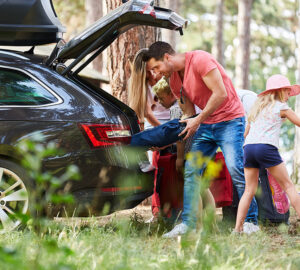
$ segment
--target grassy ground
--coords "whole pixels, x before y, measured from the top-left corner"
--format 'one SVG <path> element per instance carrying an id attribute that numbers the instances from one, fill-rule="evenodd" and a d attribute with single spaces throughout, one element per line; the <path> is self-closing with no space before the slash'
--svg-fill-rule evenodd
<path id="1" fill-rule="evenodd" d="M 300 222 L 296 220 L 292 211 L 291 226 L 263 227 L 261 232 L 250 236 L 234 236 L 230 234 L 231 225 L 218 222 L 219 232 L 212 231 L 209 220 L 205 221 L 204 229 L 199 233 L 191 235 L 187 238 L 173 239 L 162 239 L 161 235 L 165 229 L 161 223 L 150 227 L 143 223 L 143 219 L 149 217 L 149 206 L 133 211 L 121 212 L 116 216 L 112 215 L 101 219 L 97 218 L 91 219 L 74 219 L 53 221 L 45 226 L 43 231 L 38 235 L 29 229 L 21 230 L 2 235 L 0 239 L 0 269 L 53 269 L 57 270 L 80 269 L 204 269 L 300 269 Z"/>

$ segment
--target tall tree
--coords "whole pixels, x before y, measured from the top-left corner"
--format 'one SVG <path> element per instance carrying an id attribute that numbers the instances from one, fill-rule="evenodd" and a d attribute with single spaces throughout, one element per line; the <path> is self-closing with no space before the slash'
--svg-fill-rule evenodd
<path id="1" fill-rule="evenodd" d="M 167 30 L 169 29 L 162 29 L 162 37 L 163 41 L 168 42 L 176 51 L 179 41 L 179 36 L 177 31 Z M 165 8 L 171 9 L 177 13 L 181 14 L 180 13 L 180 12 L 182 5 L 182 0 L 163 0 L 161 1 L 160 2 L 161 6 Z"/>
<path id="2" fill-rule="evenodd" d="M 86 25 L 88 26 L 92 24 L 103 16 L 103 4 L 102 0 L 85 0 L 86 18 Z M 93 68 L 101 73 L 102 71 L 103 65 L 102 54 L 101 54 L 91 63 L 93 64 Z"/>
<path id="3" fill-rule="evenodd" d="M 294 146 L 295 151 L 293 169 L 294 180 L 297 184 L 298 183 L 300 179 L 300 129 L 296 127 L 295 138 L 295 148 Z M 298 13 L 298 28 L 296 32 L 297 48 L 297 53 L 298 57 L 297 62 L 297 72 L 298 82 L 296 83 L 300 84 L 300 22 L 299 18 L 300 12 L 300 1 L 298 0 L 298 5 L 299 3 L 297 15 Z M 298 116 L 300 115 L 300 96 L 299 94 L 296 98 L 295 107 L 295 111 Z"/>
<path id="4" fill-rule="evenodd" d="M 155 41 L 158 34 L 157 30 L 153 27 L 139 26 L 140 27 L 135 27 L 121 35 L 118 39 L 114 41 L 108 50 L 107 61 L 108 71 L 112 93 L 116 97 L 125 103 L 127 103 L 128 94 L 127 93 L 127 83 L 130 76 L 130 61 L 132 61 L 134 56 L 139 49 L 142 48 L 148 47 Z M 108 12 L 116 8 L 122 4 L 122 1 L 110 0 L 105 0 Z"/>
<path id="5" fill-rule="evenodd" d="M 213 51 L 213 53 L 220 64 L 224 66 L 224 43 L 223 36 L 224 8 L 224 4 L 225 0 L 217 0 L 216 11 L 217 19 L 216 38 L 216 42 Z"/>
<path id="6" fill-rule="evenodd" d="M 237 88 L 248 89 L 249 87 L 249 78 L 248 80 L 249 72 L 250 50 L 250 39 L 251 37 L 250 32 L 251 12 L 252 8 L 253 0 L 239 0 L 238 13 L 238 44 L 236 56 L 236 67 L 235 71 L 236 71 L 235 85 Z"/>

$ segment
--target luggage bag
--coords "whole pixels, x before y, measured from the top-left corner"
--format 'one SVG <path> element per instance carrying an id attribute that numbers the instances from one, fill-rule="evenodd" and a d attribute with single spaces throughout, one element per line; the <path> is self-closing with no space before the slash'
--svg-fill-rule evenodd
<path id="1" fill-rule="evenodd" d="M 183 186 L 184 182 L 182 174 L 176 171 L 176 161 L 177 155 L 174 153 L 162 153 L 157 160 L 156 166 L 158 168 L 156 180 L 154 193 L 158 193 L 159 200 L 156 200 L 156 204 L 159 201 L 158 207 L 160 208 L 162 216 L 168 218 L 175 221 L 179 216 L 183 206 Z"/>
<path id="2" fill-rule="evenodd" d="M 177 155 L 174 153 L 163 153 L 156 152 L 153 156 L 153 165 L 158 168 L 155 179 L 154 188 L 154 193 L 152 197 L 152 210 L 154 215 L 160 210 L 163 217 L 170 218 L 173 220 L 176 219 L 182 210 L 183 204 L 183 190 L 184 180 L 183 175 L 176 171 L 176 161 Z M 214 197 L 217 207 L 227 206 L 232 204 L 232 194 L 233 190 L 230 175 L 226 167 L 223 155 L 220 151 L 215 156 L 215 161 L 223 163 L 223 167 L 219 175 L 216 179 L 213 179 L 211 184 L 210 189 Z"/>

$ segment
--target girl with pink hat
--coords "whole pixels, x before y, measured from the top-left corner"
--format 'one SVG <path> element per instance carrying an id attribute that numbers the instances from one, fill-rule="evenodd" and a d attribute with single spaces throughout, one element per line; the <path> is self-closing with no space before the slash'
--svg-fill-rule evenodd
<path id="1" fill-rule="evenodd" d="M 258 183 L 259 167 L 266 168 L 272 174 L 289 198 L 292 205 L 300 218 L 300 197 L 297 192 L 296 189 L 289 176 L 283 161 L 278 151 L 279 143 L 280 128 L 283 122 L 286 118 L 299 127 L 300 127 L 300 117 L 296 115 L 294 111 L 290 109 L 286 102 L 287 102 L 290 96 L 294 96 L 300 94 L 300 85 L 291 85 L 289 81 L 285 76 L 277 74 L 270 77 L 267 81 L 266 90 L 259 94 L 257 99 L 250 111 L 248 118 L 248 124 L 244 135 L 245 139 L 244 148 L 244 168 L 246 184 L 244 193 L 239 203 L 235 228 L 235 232 L 242 232 L 244 222 L 250 203 L 256 192 Z"/>

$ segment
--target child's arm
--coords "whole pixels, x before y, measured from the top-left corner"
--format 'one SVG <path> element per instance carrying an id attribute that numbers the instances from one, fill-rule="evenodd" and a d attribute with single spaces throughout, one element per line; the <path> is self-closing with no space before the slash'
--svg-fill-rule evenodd
<path id="1" fill-rule="evenodd" d="M 244 138 L 246 138 L 249 132 L 250 128 L 250 124 L 248 123 L 245 130 L 244 134 Z"/>
<path id="2" fill-rule="evenodd" d="M 280 116 L 283 118 L 288 118 L 291 122 L 299 127 L 300 127 L 300 119 L 294 111 L 290 109 L 286 110 L 281 110 L 280 112 Z"/>
<path id="3" fill-rule="evenodd" d="M 176 171 L 181 172 L 183 171 L 184 165 L 184 149 L 185 145 L 184 141 L 178 141 L 176 142 L 177 148 L 177 152 L 176 167 Z"/>

